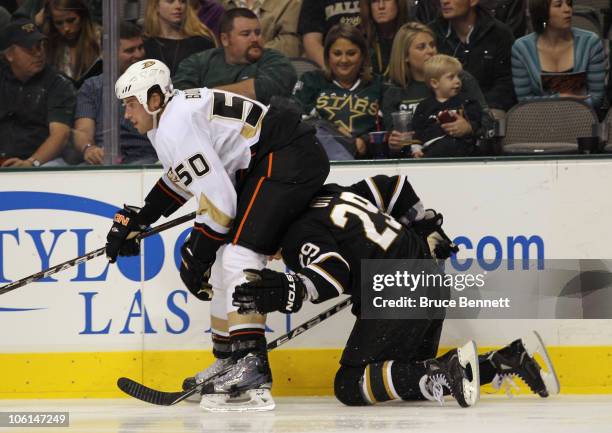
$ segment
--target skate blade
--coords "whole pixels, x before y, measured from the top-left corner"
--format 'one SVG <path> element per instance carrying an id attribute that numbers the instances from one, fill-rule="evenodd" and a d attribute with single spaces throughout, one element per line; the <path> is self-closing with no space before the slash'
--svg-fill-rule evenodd
<path id="1" fill-rule="evenodd" d="M 480 395 L 480 386 L 479 365 L 478 360 L 477 347 L 474 341 L 470 341 L 457 350 L 460 364 L 465 368 L 470 365 L 472 373 L 472 381 L 468 380 L 467 378 L 463 379 L 463 390 L 464 398 L 468 406 L 473 406 L 479 401 Z"/>
<path id="2" fill-rule="evenodd" d="M 535 330 L 531 333 L 521 338 L 524 346 L 529 356 L 535 359 L 535 354 L 539 354 L 542 360 L 544 361 L 546 369 L 541 366 L 540 373 L 543 382 L 549 395 L 557 395 L 560 391 L 560 383 L 545 345 L 539 334 Z"/>
<path id="3" fill-rule="evenodd" d="M 275 403 L 272 397 L 269 389 L 255 389 L 242 392 L 237 396 L 232 396 L 228 394 L 205 394 L 201 396 L 200 407 L 204 410 L 212 412 L 250 412 L 269 411 L 275 409 Z"/>

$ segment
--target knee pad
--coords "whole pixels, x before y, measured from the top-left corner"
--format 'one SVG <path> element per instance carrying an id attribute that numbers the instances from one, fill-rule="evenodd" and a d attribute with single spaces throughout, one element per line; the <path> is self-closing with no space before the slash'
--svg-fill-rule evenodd
<path id="1" fill-rule="evenodd" d="M 364 373 L 364 367 L 349 367 L 342 365 L 336 374 L 334 382 L 334 393 L 336 398 L 345 405 L 352 406 L 361 406 L 368 405 L 371 404 L 363 398 L 362 394 L 360 381 Z"/>

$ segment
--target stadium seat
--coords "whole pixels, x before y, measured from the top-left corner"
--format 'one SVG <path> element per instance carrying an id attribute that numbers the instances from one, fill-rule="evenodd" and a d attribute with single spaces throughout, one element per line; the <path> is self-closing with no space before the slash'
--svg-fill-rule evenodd
<path id="1" fill-rule="evenodd" d="M 294 57 L 289 60 L 296 70 L 298 78 L 304 73 L 308 71 L 321 69 L 317 64 L 310 60 L 305 58 Z"/>
<path id="2" fill-rule="evenodd" d="M 509 110 L 506 117 L 504 136 L 501 145 L 501 153 L 507 155 L 559 154 L 578 153 L 577 137 L 597 137 L 599 133 L 599 125 L 597 115 L 589 105 L 581 101 L 569 98 L 556 98 L 521 102 Z"/>
<path id="3" fill-rule="evenodd" d="M 572 26 L 584 30 L 590 31 L 596 34 L 601 38 L 603 37 L 603 18 L 601 12 L 593 7 L 577 5 L 573 8 Z"/>
<path id="4" fill-rule="evenodd" d="M 599 15 L 599 19 L 602 30 L 601 36 L 607 39 L 610 25 L 610 16 L 612 5 L 612 0 L 574 0 L 574 9 L 584 7 L 588 7 L 594 9 Z M 580 24 L 579 26 L 575 20 L 574 23 L 575 27 L 583 28 Z"/>

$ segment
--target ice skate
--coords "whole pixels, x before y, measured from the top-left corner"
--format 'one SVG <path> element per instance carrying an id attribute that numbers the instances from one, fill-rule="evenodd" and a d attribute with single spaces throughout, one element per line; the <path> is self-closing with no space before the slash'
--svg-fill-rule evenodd
<path id="1" fill-rule="evenodd" d="M 199 372 L 194 376 L 185 378 L 182 385 L 183 391 L 192 388 L 197 384 L 201 383 L 222 372 L 229 369 L 234 363 L 233 359 L 230 357 L 225 359 L 216 358 L 214 363 L 207 368 Z M 201 402 L 201 393 L 196 392 L 185 400 L 193 402 Z"/>
<path id="2" fill-rule="evenodd" d="M 439 358 L 425 361 L 426 373 L 419 382 L 420 389 L 425 398 L 432 401 L 438 401 L 442 406 L 444 403 L 444 392 L 446 388 L 462 407 L 469 407 L 475 405 L 480 395 L 480 385 L 478 361 L 476 345 L 472 340 L 460 348 L 452 350 Z"/>
<path id="3" fill-rule="evenodd" d="M 497 373 L 493 380 L 493 388 L 500 389 L 505 384 L 507 393 L 511 395 L 510 386 L 514 385 L 512 377 L 516 375 L 526 383 L 532 391 L 542 397 L 558 394 L 560 389 L 559 381 L 543 341 L 537 332 L 534 331 L 526 336 L 514 341 L 504 348 L 489 354 L 488 359 L 496 369 Z M 545 365 L 545 371 L 534 358 L 536 354 L 540 355 Z"/>
<path id="4" fill-rule="evenodd" d="M 215 412 L 240 411 L 266 411 L 274 409 L 275 403 L 271 395 L 272 377 L 267 358 L 267 353 L 249 353 L 234 364 L 230 371 L 205 385 L 202 392 L 200 407 L 205 410 Z"/>

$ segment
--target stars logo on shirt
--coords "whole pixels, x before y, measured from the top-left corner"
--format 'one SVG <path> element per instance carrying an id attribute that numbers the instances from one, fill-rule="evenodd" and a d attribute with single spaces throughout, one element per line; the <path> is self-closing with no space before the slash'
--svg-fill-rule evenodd
<path id="1" fill-rule="evenodd" d="M 317 100 L 317 109 L 321 109 L 329 114 L 327 119 L 346 129 L 350 132 L 354 131 L 355 124 L 362 117 L 367 115 L 371 116 L 375 116 L 378 111 L 378 101 L 370 101 L 369 97 L 361 98 L 355 95 L 347 94 L 338 95 L 335 93 L 330 94 L 321 94 Z"/>

